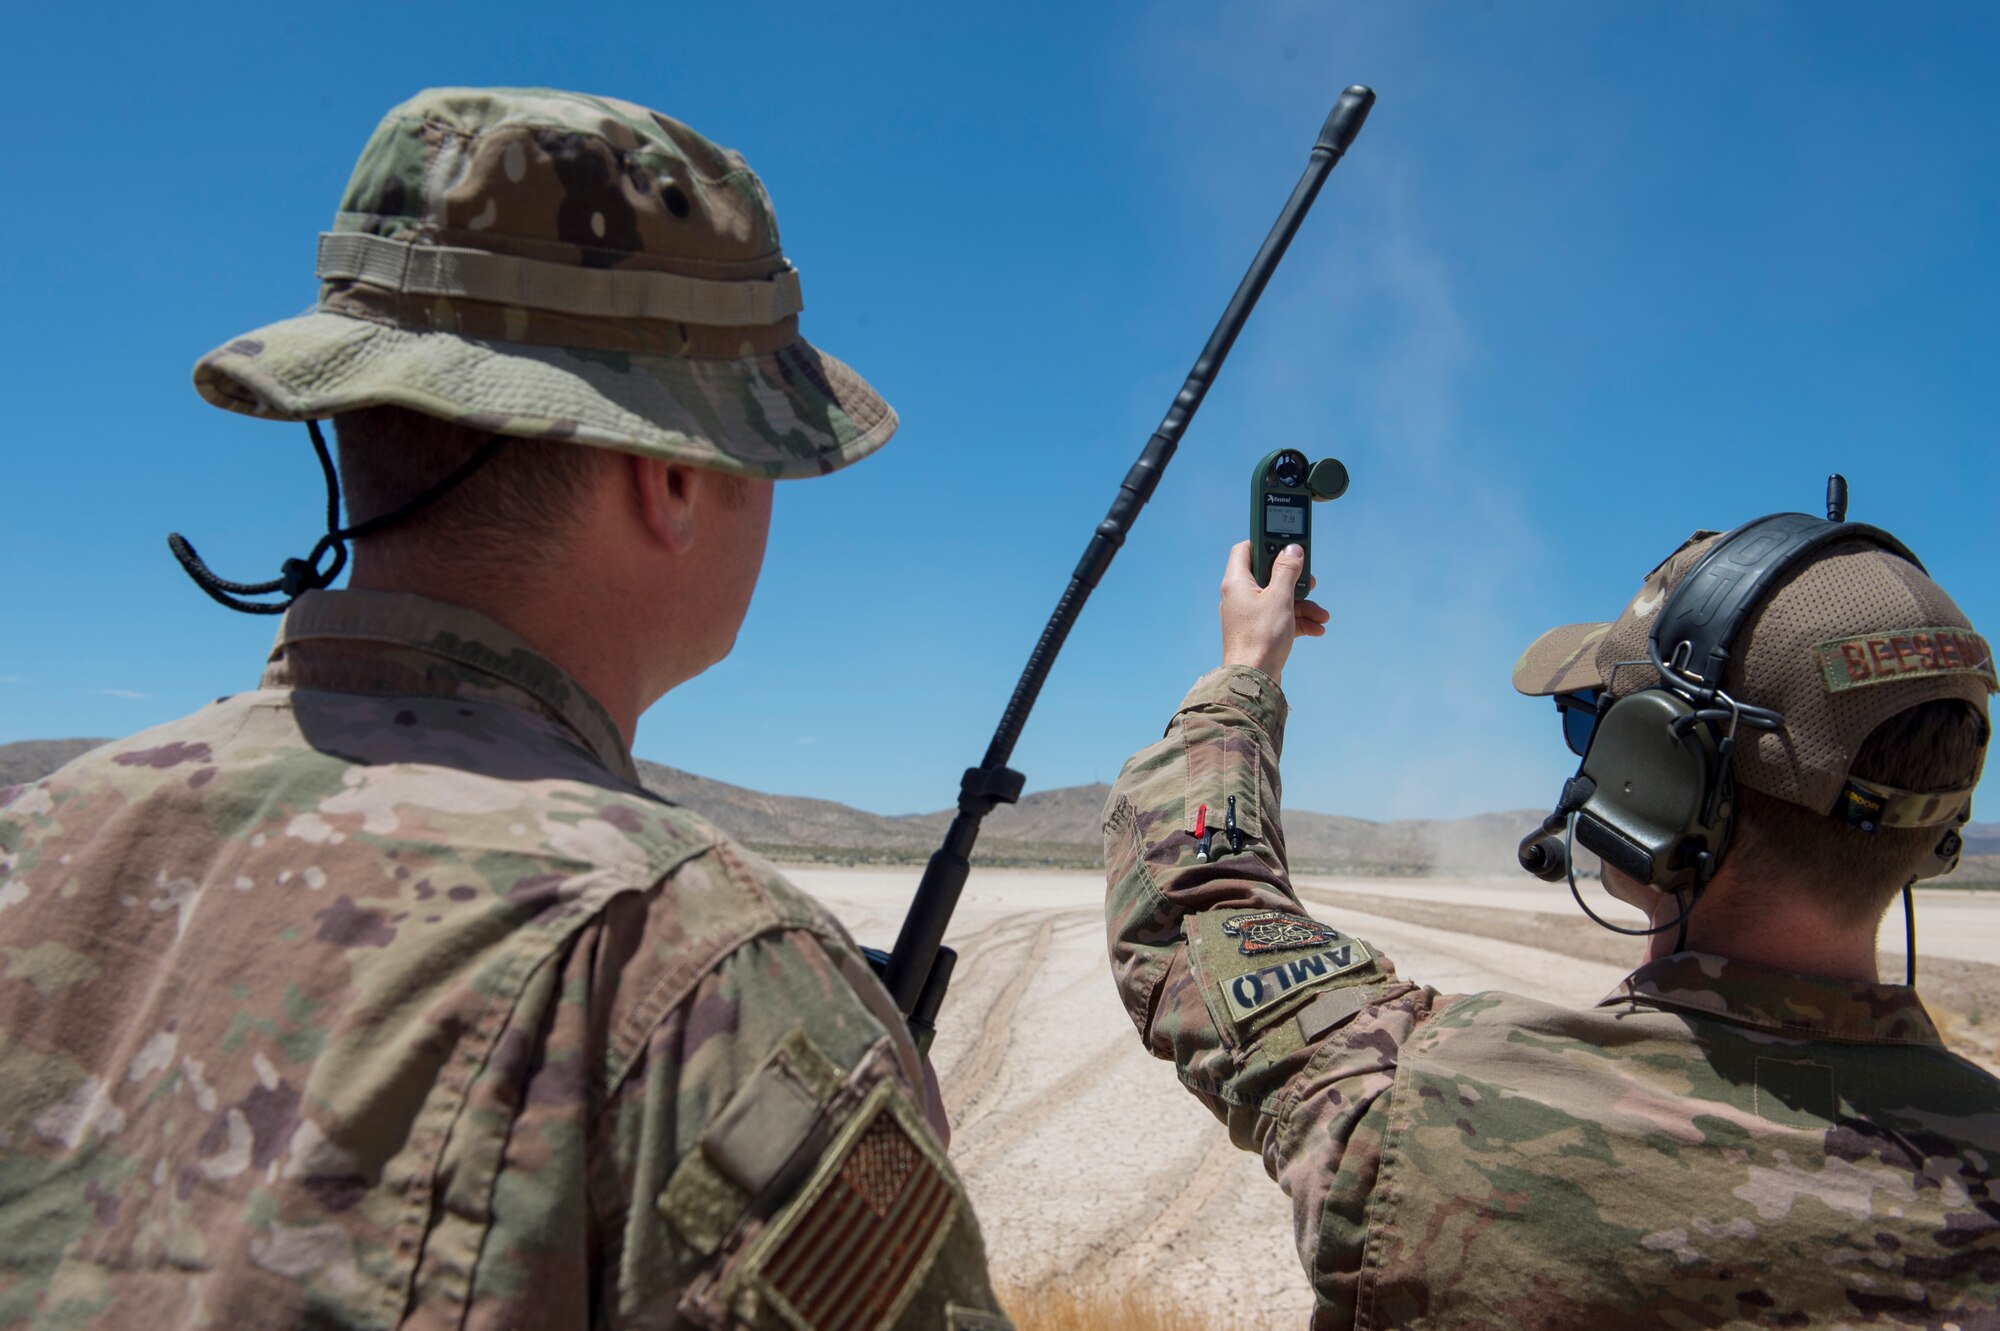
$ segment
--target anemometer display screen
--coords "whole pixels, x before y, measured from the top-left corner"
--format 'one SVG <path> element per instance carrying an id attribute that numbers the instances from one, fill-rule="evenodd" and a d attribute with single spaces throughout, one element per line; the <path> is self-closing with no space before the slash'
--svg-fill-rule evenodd
<path id="1" fill-rule="evenodd" d="M 1266 504 L 1264 527 L 1269 535 L 1303 535 L 1306 530 L 1306 505 L 1309 501 L 1304 496 L 1269 494 L 1265 496 Z"/>

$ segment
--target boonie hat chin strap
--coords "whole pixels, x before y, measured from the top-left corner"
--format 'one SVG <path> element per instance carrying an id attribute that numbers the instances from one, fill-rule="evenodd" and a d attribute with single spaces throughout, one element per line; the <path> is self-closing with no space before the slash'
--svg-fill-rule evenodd
<path id="1" fill-rule="evenodd" d="M 230 609 L 249 614 L 282 614 L 303 592 L 328 588 L 343 570 L 348 559 L 347 542 L 382 531 L 418 513 L 450 492 L 496 455 L 510 436 L 496 433 L 467 460 L 401 508 L 344 528 L 339 525 L 341 502 L 337 470 L 316 419 L 305 422 L 321 466 L 327 491 L 327 530 L 305 558 L 284 559 L 279 578 L 255 584 L 232 582 L 214 574 L 183 535 L 171 532 L 166 540 L 172 553 L 192 580 L 211 598 Z M 247 600 L 242 598 L 281 594 L 285 599 L 273 602 Z M 330 554 L 331 562 L 321 566 Z"/>

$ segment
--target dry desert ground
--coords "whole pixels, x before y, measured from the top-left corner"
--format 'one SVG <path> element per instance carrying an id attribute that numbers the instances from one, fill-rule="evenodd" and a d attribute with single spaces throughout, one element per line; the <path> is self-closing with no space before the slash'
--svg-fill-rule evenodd
<path id="1" fill-rule="evenodd" d="M 948 937 L 961 958 L 933 1053 L 955 1130 L 950 1148 L 979 1212 L 996 1274 L 1015 1287 L 1113 1291 L 1148 1287 L 1173 1302 L 1272 1327 L 1302 1325 L 1311 1300 L 1292 1245 L 1289 1205 L 1253 1156 L 1234 1149 L 1209 1113 L 1182 1090 L 1169 1067 L 1146 1056 L 1116 998 L 1104 963 L 1100 877 L 1091 873 L 975 870 Z M 1525 880 L 1307 879 L 1298 884 L 1309 910 L 1388 952 L 1402 974 L 1448 992 L 1508 989 L 1571 1005 L 1592 1005 L 1628 971 L 1639 946 L 1582 921 L 1566 890 Z M 2000 998 L 1992 958 L 2000 944 L 2000 895 L 1919 893 L 1919 955 L 1958 1007 L 1939 1010 L 1940 1022 L 1963 1051 L 1994 1067 L 1993 1015 L 1979 1008 Z M 915 887 L 918 870 L 799 866 L 787 872 L 836 911 L 859 941 L 888 946 Z M 1883 975 L 1901 976 L 1901 912 L 1892 911 L 1884 930 Z M 1590 884 L 1600 911 L 1620 910 Z"/>

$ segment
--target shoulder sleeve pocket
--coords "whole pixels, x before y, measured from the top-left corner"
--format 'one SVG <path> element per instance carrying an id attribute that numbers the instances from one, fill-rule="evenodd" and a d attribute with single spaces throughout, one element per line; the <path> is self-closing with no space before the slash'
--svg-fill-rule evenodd
<path id="1" fill-rule="evenodd" d="M 1256 732 L 1246 726 L 1232 726 L 1198 712 L 1184 712 L 1174 722 L 1181 738 L 1185 775 L 1183 827 L 1191 836 L 1204 817 L 1201 806 L 1206 806 L 1205 823 L 1221 837 L 1233 798 L 1236 827 L 1249 841 L 1261 840 L 1261 754 Z"/>
<path id="2" fill-rule="evenodd" d="M 795 1172 L 810 1143 L 823 1132 L 822 1122 L 842 1080 L 841 1070 L 800 1030 L 791 1032 L 731 1098 L 699 1140 L 699 1149 L 681 1160 L 655 1205 L 662 1216 L 695 1250 L 712 1257 L 757 1201 Z"/>

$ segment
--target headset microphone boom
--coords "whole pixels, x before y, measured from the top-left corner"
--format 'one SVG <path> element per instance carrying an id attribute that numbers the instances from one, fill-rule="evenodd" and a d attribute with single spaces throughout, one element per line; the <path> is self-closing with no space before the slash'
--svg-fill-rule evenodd
<path id="1" fill-rule="evenodd" d="M 938 850 L 931 855 L 892 952 L 867 951 L 919 1045 L 927 1049 L 956 957 L 941 941 L 969 873 L 971 853 L 982 819 L 1000 804 L 1018 801 L 1026 779 L 1007 765 L 1029 713 L 1080 610 L 1122 544 L 1134 520 L 1155 489 L 1184 432 L 1326 178 L 1357 136 L 1375 101 L 1375 93 L 1363 85 L 1347 87 L 1324 123 L 1305 169 L 1161 423 L 1125 477 L 1105 519 L 1098 526 L 1029 657 L 981 763 L 963 774 L 956 814 Z"/>

